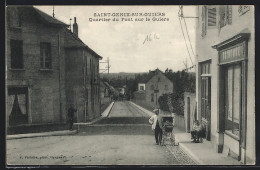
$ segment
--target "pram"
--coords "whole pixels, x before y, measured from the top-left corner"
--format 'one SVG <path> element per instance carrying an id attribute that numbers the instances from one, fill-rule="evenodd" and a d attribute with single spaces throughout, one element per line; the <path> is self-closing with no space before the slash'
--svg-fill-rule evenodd
<path id="1" fill-rule="evenodd" d="M 173 129 L 174 125 L 174 117 L 170 115 L 164 115 L 162 118 L 162 122 L 163 126 L 162 131 L 163 131 L 162 138 L 162 145 L 174 145 L 175 140 L 174 139 Z M 170 141 L 170 143 L 168 142 L 166 141 Z"/>

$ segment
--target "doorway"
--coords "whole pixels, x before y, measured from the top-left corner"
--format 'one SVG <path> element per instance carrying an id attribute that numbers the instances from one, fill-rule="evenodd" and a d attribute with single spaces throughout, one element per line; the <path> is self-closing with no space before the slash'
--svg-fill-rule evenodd
<path id="1" fill-rule="evenodd" d="M 202 77 L 202 105 L 201 109 L 202 117 L 202 121 L 206 129 L 205 136 L 208 141 L 210 141 L 211 125 L 211 77 Z"/>

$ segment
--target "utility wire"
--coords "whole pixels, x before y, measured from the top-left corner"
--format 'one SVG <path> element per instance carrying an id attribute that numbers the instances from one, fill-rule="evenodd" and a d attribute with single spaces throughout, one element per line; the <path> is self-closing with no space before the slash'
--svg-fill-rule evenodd
<path id="1" fill-rule="evenodd" d="M 183 28 L 181 23 L 181 19 L 180 19 L 182 15 L 183 14 L 180 15 L 181 10 L 181 6 L 179 12 L 179 18 L 178 16 L 180 24 L 182 32 L 185 42 L 188 53 L 192 64 L 193 66 L 193 63 L 191 59 L 191 57 L 188 47 L 184 33 Z"/>
<path id="2" fill-rule="evenodd" d="M 195 57 L 195 54 L 193 50 L 192 43 L 191 45 L 190 37 L 188 32 L 186 23 L 185 18 L 184 16 L 183 19 L 185 24 L 186 30 L 188 37 L 188 38 L 192 52 Z"/>

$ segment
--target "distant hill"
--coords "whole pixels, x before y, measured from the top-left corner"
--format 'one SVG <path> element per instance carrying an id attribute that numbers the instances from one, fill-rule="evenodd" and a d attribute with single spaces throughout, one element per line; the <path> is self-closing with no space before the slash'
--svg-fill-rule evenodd
<path id="1" fill-rule="evenodd" d="M 148 72 L 133 73 L 120 72 L 118 73 L 108 73 L 110 74 L 106 73 L 100 73 L 100 78 L 104 78 L 111 79 L 113 78 L 118 79 L 126 79 L 124 78 L 130 79 L 134 79 L 136 75 L 141 74 L 147 73 Z"/>

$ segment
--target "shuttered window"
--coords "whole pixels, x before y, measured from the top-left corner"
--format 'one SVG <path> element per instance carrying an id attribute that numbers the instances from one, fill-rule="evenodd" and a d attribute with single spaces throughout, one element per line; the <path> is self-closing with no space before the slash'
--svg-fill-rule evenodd
<path id="1" fill-rule="evenodd" d="M 206 34 L 206 20 L 207 14 L 206 16 L 207 12 L 207 8 L 208 7 L 204 6 L 202 8 L 201 19 L 202 17 L 201 23 L 202 21 L 202 32 L 201 36 L 204 37 Z"/>
<path id="2" fill-rule="evenodd" d="M 216 13 L 217 9 L 216 11 L 216 6 L 208 6 L 208 27 L 216 27 L 217 26 Z"/>
<path id="3" fill-rule="evenodd" d="M 219 28 L 221 28 L 229 24 L 229 25 L 232 24 L 232 6 L 230 5 L 221 5 L 219 8 Z"/>
<path id="4" fill-rule="evenodd" d="M 232 5 L 228 5 L 227 8 L 228 20 L 228 24 L 232 24 Z"/>

